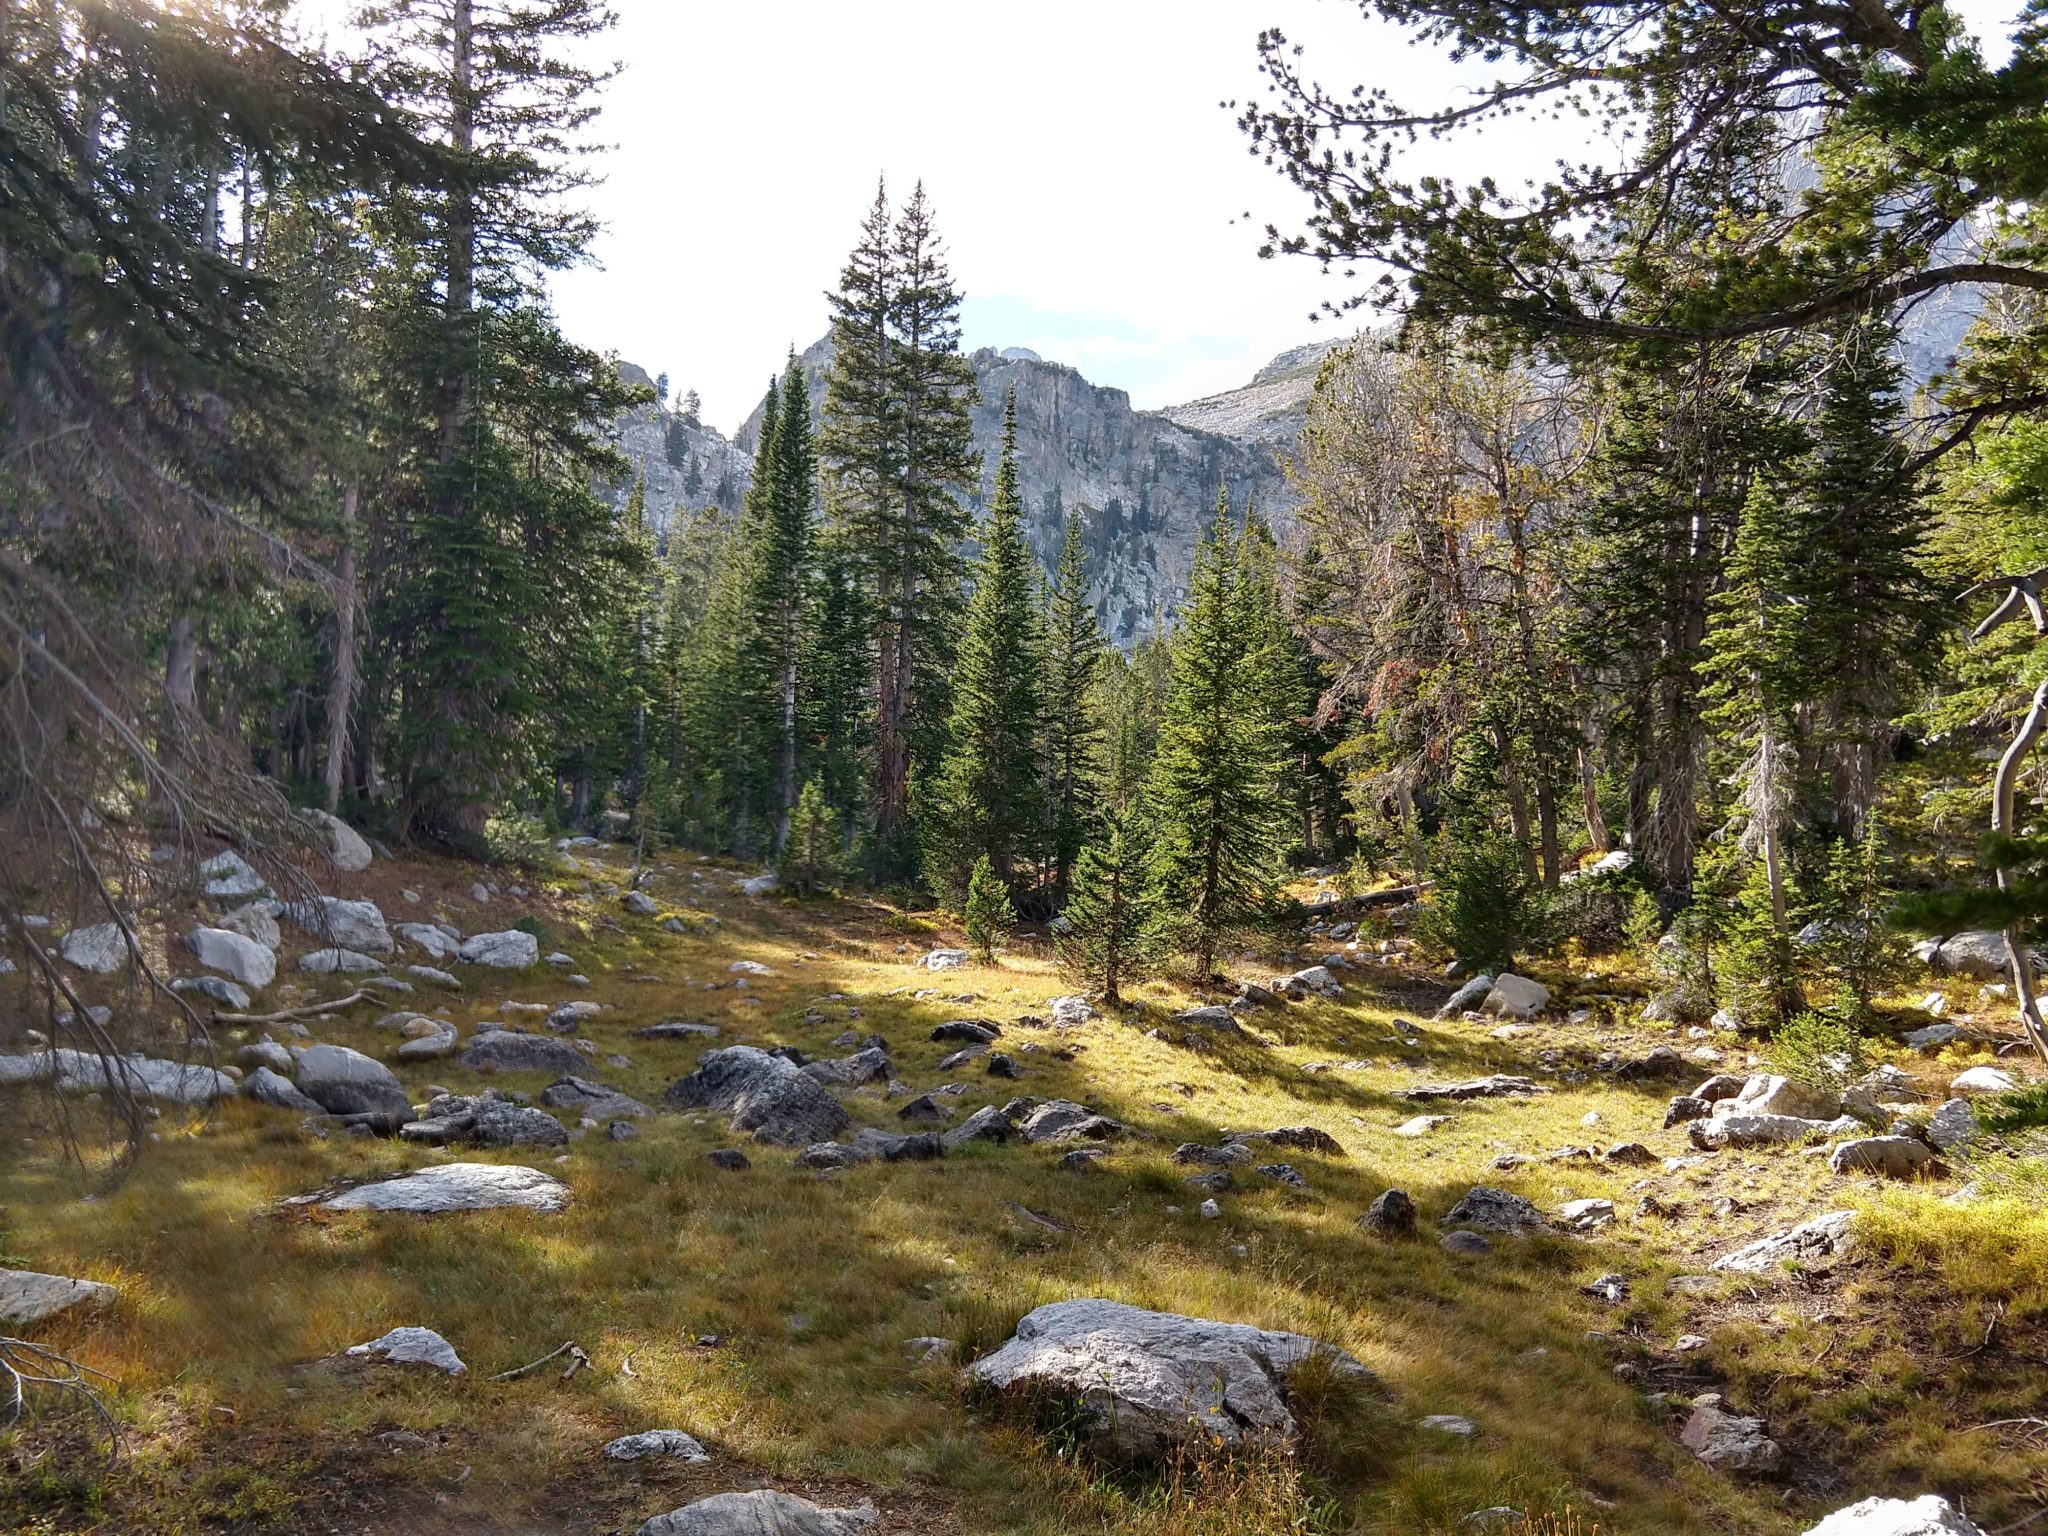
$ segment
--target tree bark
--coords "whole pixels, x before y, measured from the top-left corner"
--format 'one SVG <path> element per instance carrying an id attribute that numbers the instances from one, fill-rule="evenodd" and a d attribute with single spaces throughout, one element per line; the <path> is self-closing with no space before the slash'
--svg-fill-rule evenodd
<path id="1" fill-rule="evenodd" d="M 355 534 L 359 490 L 353 480 L 344 487 L 341 512 L 342 536 L 338 560 L 334 647 L 328 690 L 325 774 L 325 806 L 330 814 L 338 809 L 350 742 L 350 724 L 358 679 L 357 656 L 358 562 Z"/>

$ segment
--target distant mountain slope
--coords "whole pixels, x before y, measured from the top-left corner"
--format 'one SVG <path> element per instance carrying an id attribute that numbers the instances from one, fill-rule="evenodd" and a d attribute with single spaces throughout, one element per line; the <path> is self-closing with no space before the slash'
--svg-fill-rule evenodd
<path id="1" fill-rule="evenodd" d="M 1164 409 L 1162 414 L 1181 426 L 1245 440 L 1270 443 L 1282 450 L 1293 446 L 1305 424 L 1308 402 L 1323 361 L 1345 338 L 1336 338 L 1289 349 L 1257 372 L 1250 383 L 1237 389 Z"/>

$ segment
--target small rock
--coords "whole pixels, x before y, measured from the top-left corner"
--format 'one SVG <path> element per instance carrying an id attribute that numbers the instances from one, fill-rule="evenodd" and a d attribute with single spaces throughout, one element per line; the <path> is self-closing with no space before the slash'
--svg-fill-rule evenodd
<path id="1" fill-rule="evenodd" d="M 1478 1426 L 1468 1418 L 1458 1415 L 1434 1414 L 1423 1417 L 1419 1422 L 1419 1426 L 1427 1431 L 1463 1438 L 1472 1438 L 1478 1434 Z"/>
<path id="2" fill-rule="evenodd" d="M 1721 1471 L 1768 1475 L 1778 1470 L 1784 1460 L 1779 1445 L 1768 1437 L 1766 1424 L 1760 1419 L 1734 1415 L 1723 1410 L 1717 1395 L 1709 1394 L 1697 1400 L 1692 1413 L 1679 1439 L 1705 1465 Z"/>
<path id="3" fill-rule="evenodd" d="M 1989 1066 L 1976 1066 L 1961 1072 L 1948 1084 L 1951 1097 L 1962 1098 L 2008 1093 L 2015 1088 L 2015 1081 L 2006 1071 Z"/>
<path id="4" fill-rule="evenodd" d="M 603 1448 L 603 1454 L 611 1460 L 630 1461 L 651 1457 L 673 1457 L 688 1463 L 706 1463 L 713 1458 L 694 1437 L 675 1429 L 659 1429 L 626 1436 L 607 1443 Z"/>
<path id="5" fill-rule="evenodd" d="M 706 1153 L 704 1159 L 713 1166 L 725 1171 L 734 1172 L 744 1171 L 750 1168 L 750 1161 L 742 1151 L 732 1148 L 720 1148 Z"/>
<path id="6" fill-rule="evenodd" d="M 394 1365 L 415 1364 L 428 1366 L 452 1376 L 466 1374 L 467 1368 L 448 1341 L 430 1329 L 414 1326 L 394 1328 L 379 1339 L 351 1347 L 346 1351 L 347 1355 Z"/>
<path id="7" fill-rule="evenodd" d="M 1389 1239 L 1410 1237 L 1415 1233 L 1417 1216 L 1413 1200 L 1401 1189 L 1390 1189 L 1377 1196 L 1360 1221 L 1360 1225 L 1376 1236 Z"/>

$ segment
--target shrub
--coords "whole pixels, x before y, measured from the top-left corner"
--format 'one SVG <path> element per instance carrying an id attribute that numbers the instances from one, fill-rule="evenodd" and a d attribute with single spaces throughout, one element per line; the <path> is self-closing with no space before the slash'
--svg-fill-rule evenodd
<path id="1" fill-rule="evenodd" d="M 1522 855 L 1510 835 L 1489 829 L 1463 840 L 1448 840 L 1434 871 L 1435 889 L 1418 919 L 1418 935 L 1427 943 L 1453 954 L 1468 971 L 1510 969 L 1518 952 L 1542 947 L 1550 913 L 1543 895 L 1529 876 Z"/>
<path id="2" fill-rule="evenodd" d="M 1865 1074 L 1869 1066 L 1869 1044 L 1851 1020 L 1806 1010 L 1787 1020 L 1772 1036 L 1766 1059 L 1782 1076 L 1836 1095 Z"/>
<path id="3" fill-rule="evenodd" d="M 834 883 L 843 873 L 840 841 L 820 781 L 814 777 L 803 786 L 791 816 L 789 833 L 780 861 L 779 875 L 783 883 L 801 896 L 808 896 Z"/>

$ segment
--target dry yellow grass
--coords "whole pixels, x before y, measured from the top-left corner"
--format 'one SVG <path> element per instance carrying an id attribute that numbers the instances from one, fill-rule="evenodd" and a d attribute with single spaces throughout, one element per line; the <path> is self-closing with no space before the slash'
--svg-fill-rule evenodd
<path id="1" fill-rule="evenodd" d="M 1878 1201 L 1869 1264 L 1840 1284 L 1728 1284 L 1706 1299 L 1667 1294 L 1665 1280 L 1744 1240 L 1872 1193 L 1801 1154 L 1724 1154 L 1677 1173 L 1544 1158 L 1553 1149 L 1636 1139 L 1665 1154 L 1686 1149 L 1660 1122 L 1673 1083 L 1629 1084 L 1585 1068 L 1600 1049 L 1640 1052 L 1670 1034 L 1545 1024 L 1510 1042 L 1470 1023 L 1417 1024 L 1420 1051 L 1400 1045 L 1389 1000 L 1371 989 L 1253 1017 L 1265 1042 L 1191 1051 L 1143 1032 L 1186 997 L 1159 983 L 1142 989 L 1134 1016 L 1057 1032 L 1012 1023 L 1067 989 L 1039 951 L 933 976 L 911 965 L 943 927 L 870 904 L 790 904 L 692 896 L 676 862 L 659 893 L 676 907 L 715 907 L 718 929 L 673 937 L 647 919 L 548 918 L 596 986 L 576 995 L 550 974 L 473 981 L 454 1013 L 466 1026 L 509 1001 L 591 996 L 610 1004 L 585 1033 L 634 1064 L 590 1070 L 649 1103 L 700 1054 L 698 1043 L 632 1040 L 633 1029 L 669 1017 L 719 1024 L 728 1042 L 791 1043 L 817 1055 L 845 1028 L 882 1033 L 906 1083 L 938 1086 L 932 1024 L 957 1015 L 996 1019 L 1028 1075 L 1013 1085 L 962 1068 L 965 1110 L 1018 1093 L 1083 1100 L 1142 1131 L 1088 1177 L 1059 1171 L 1053 1148 L 978 1148 L 933 1164 L 870 1165 L 818 1178 L 764 1147 L 744 1173 L 719 1172 L 701 1154 L 736 1141 L 717 1116 L 657 1114 L 626 1144 L 585 1134 L 568 1154 L 439 1152 L 370 1139 L 303 1137 L 289 1118 L 235 1104 L 198 1123 L 170 1122 L 131 1179 L 94 1200 L 33 1124 L 0 1151 L 1 1247 L 25 1264 L 116 1283 L 118 1306 L 51 1325 L 46 1340 L 117 1378 L 130 1455 L 104 1483 L 71 1474 L 51 1425 L 0 1442 L 0 1529 L 115 1533 L 323 1529 L 321 1509 L 357 1508 L 351 1531 L 620 1532 L 695 1495 L 764 1478 L 838 1497 L 872 1490 L 892 1530 L 1049 1533 L 1464 1532 L 1469 1512 L 1507 1504 L 1559 1531 L 1784 1533 L 1853 1494 L 1928 1486 L 1966 1495 L 1989 1522 L 2029 1512 L 2048 1460 L 2025 1439 L 1968 1425 L 2042 1410 L 2041 1388 L 2009 1364 L 2041 1349 L 2048 1225 L 2038 1213 L 1946 1206 L 1916 1194 Z M 1079 1294 L 1301 1331 L 1348 1347 L 1385 1381 L 1386 1406 L 1329 1405 L 1302 1455 L 1132 1479 L 1074 1460 L 1024 1427 L 973 1413 L 950 1366 L 908 1362 L 901 1341 L 934 1334 L 986 1347 L 1033 1305 Z M 564 1215 L 334 1216 L 279 1210 L 283 1197 L 454 1156 L 530 1163 L 562 1174 L 575 1193 Z M 1790 1486 L 1730 1482 L 1694 1464 L 1646 1392 L 1712 1382 L 1770 1421 L 1800 1462 Z M 1434 1243 L 1435 1219 L 1476 1182 L 1523 1193 L 1545 1209 L 1587 1194 L 1614 1199 L 1623 1219 L 1598 1234 L 1504 1243 L 1475 1263 Z M 1345 1156 L 1278 1152 L 1308 1178 L 1307 1193 L 1248 1176 L 1206 1222 L 1171 1149 L 1233 1130 L 1305 1123 L 1333 1134 Z M 401 1323 L 436 1328 L 472 1366 L 466 1381 L 307 1367 Z M 1419 1080 L 1498 1071 L 1546 1072 L 1547 1094 L 1450 1106 L 1451 1123 L 1413 1140 L 1391 1130 L 1421 1108 L 1393 1097 Z M 662 1425 L 688 1429 L 716 1451 L 708 1469 L 615 1468 L 595 1452 L 611 1436 Z M 1382 1244 L 1355 1226 L 1373 1196 L 1396 1185 L 1422 1209 L 1422 1240 Z M 597 1361 L 577 1379 L 486 1380 L 572 1338 Z M 478 1079 L 444 1062 L 407 1074 L 411 1086 L 541 1088 L 545 1076 Z M 387 1057 L 364 1009 L 316 1035 Z M 1413 1426 L 1432 1412 L 1470 1416 L 1478 1438 L 1450 1444 Z M 858 1122 L 897 1129 L 896 1105 L 871 1088 L 848 1097 Z M 1633 1299 L 1609 1308 L 1579 1288 L 1606 1271 L 1630 1276 Z M 736 957 L 765 961 L 773 976 L 710 990 Z M 427 1437 L 426 1447 L 395 1455 L 376 1436 L 397 1428 Z M 1688 1328 L 1714 1335 L 1704 1354 L 1671 1351 Z M 1503 1151 L 1533 1159 L 1509 1173 L 1491 1166 Z M 1674 1214 L 1636 1216 L 1644 1192 Z"/>

